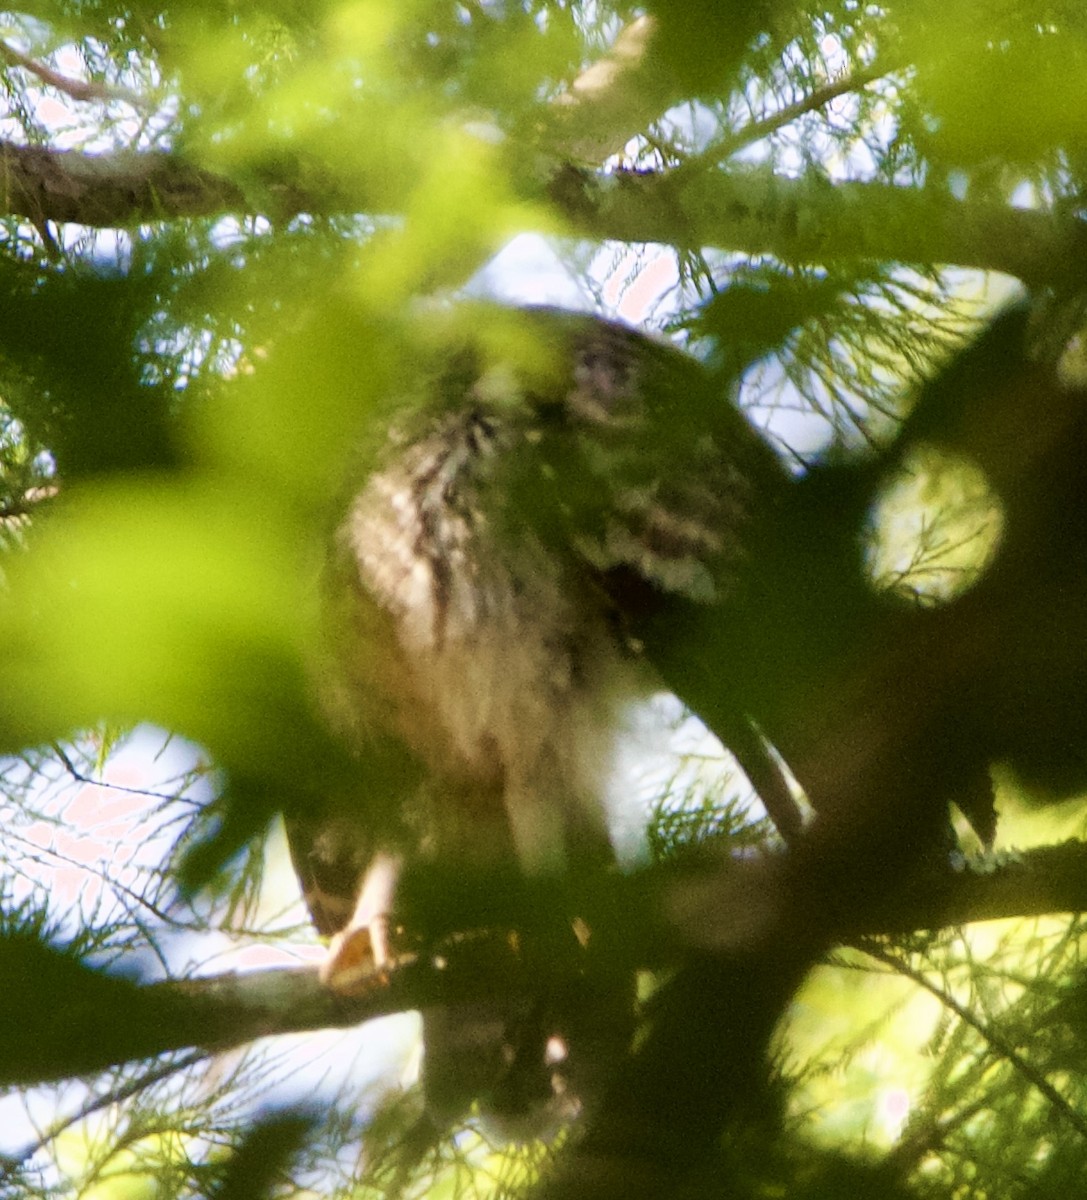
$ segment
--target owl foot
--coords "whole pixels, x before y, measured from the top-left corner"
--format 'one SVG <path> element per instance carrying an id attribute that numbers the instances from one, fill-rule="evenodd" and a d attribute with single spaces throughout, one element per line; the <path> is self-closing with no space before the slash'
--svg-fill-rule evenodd
<path id="1" fill-rule="evenodd" d="M 383 914 L 372 918 L 366 925 L 348 925 L 331 939 L 327 955 L 319 970 L 319 976 L 323 984 L 342 996 L 349 997 L 359 995 L 371 989 L 377 981 L 387 980 L 389 967 L 395 957 L 391 945 L 391 923 L 388 915 Z"/>
<path id="2" fill-rule="evenodd" d="M 401 938 L 402 932 L 392 921 L 389 914 L 393 906 L 400 865 L 399 857 L 383 852 L 375 854 L 367 870 L 355 902 L 354 912 L 343 927 L 331 939 L 327 956 L 319 971 L 321 981 L 334 992 L 347 997 L 357 996 L 388 980 L 388 970 L 397 954 L 392 939 Z"/>

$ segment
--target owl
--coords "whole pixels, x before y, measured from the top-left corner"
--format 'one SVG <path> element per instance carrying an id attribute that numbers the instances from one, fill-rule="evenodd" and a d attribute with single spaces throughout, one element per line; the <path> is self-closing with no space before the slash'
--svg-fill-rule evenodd
<path id="1" fill-rule="evenodd" d="M 332 940 L 323 976 L 330 987 L 348 993 L 369 970 L 395 956 L 397 879 L 405 865 L 431 861 L 457 873 L 516 867 L 529 876 L 607 871 L 613 859 L 602 800 L 613 742 L 626 706 L 660 686 L 636 636 L 645 615 L 667 613 L 669 604 L 727 604 L 749 553 L 750 532 L 785 480 L 778 460 L 695 358 L 619 323 L 549 308 L 511 310 L 481 306 L 459 314 L 457 330 L 389 404 L 389 424 L 368 443 L 332 542 L 325 588 L 328 638 L 320 685 L 333 722 L 361 760 L 381 761 L 386 794 L 330 798 L 325 809 L 292 816 L 288 831 L 293 859 L 315 926 Z M 564 1119 L 581 1109 L 577 1036 L 556 1037 L 539 1006 L 480 1003 L 424 1012 L 424 1081 L 428 1104 L 445 1119 L 457 1116 L 475 1099 L 515 1119 L 541 1109 Z M 591 1014 L 588 1057 L 630 1025 Z"/>

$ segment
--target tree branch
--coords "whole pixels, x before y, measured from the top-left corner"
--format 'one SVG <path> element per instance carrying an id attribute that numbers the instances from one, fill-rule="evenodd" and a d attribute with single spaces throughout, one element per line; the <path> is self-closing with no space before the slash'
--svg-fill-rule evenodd
<path id="1" fill-rule="evenodd" d="M 591 65 L 549 106 L 544 126 L 536 131 L 536 141 L 563 161 L 598 165 L 623 150 L 627 143 L 664 112 L 675 98 L 669 80 L 654 68 L 650 48 L 658 27 L 652 17 L 640 16 L 622 30 L 607 55 Z"/>
<path id="2" fill-rule="evenodd" d="M 93 971 L 39 943 L 0 941 L 4 977 L 20 983 L 0 994 L 0 1083 L 22 1085 L 106 1069 L 129 1060 L 191 1048 L 217 1051 L 276 1034 L 352 1026 L 375 1017 L 449 1002 L 522 994 L 533 987 L 533 975 L 504 935 L 459 940 L 440 969 L 424 956 L 406 954 L 392 970 L 376 973 L 350 1000 L 333 994 L 319 982 L 315 967 L 276 969 L 140 985 Z M 616 942 L 633 965 L 663 966 L 678 962 L 690 949 L 729 953 L 743 948 L 776 917 L 782 893 L 777 878 L 782 859 L 772 857 L 760 861 L 726 862 L 679 871 L 656 869 L 622 880 L 589 902 L 599 937 Z M 1026 851 L 992 870 L 933 870 L 918 877 L 913 886 L 835 931 L 842 942 L 867 934 L 898 933 L 991 919 L 1087 910 L 1087 842 Z"/>
<path id="3" fill-rule="evenodd" d="M 951 265 L 1004 272 L 1032 285 L 1057 282 L 1082 272 L 1087 256 L 1087 226 L 1079 222 L 1056 220 L 1051 214 L 981 201 L 962 200 L 931 188 L 896 186 L 873 182 L 835 183 L 814 175 L 789 179 L 765 167 L 714 169 L 695 164 L 664 172 L 628 171 L 596 176 L 567 169 L 553 180 L 549 193 L 578 233 L 620 241 L 663 242 L 690 249 L 709 246 L 751 254 L 771 254 L 791 262 L 854 263 L 872 260 Z"/>
<path id="4" fill-rule="evenodd" d="M 892 954 L 877 946 L 864 946 L 865 953 L 886 965 L 893 972 L 909 979 L 919 987 L 929 992 L 944 1008 L 954 1012 L 960 1021 L 975 1031 L 989 1046 L 995 1055 L 1011 1064 L 1040 1094 L 1048 1103 L 1054 1114 L 1073 1128 L 1082 1138 L 1087 1139 L 1087 1122 L 1069 1101 L 1038 1067 L 1010 1041 L 958 1000 L 948 987 L 942 986 L 898 955 Z"/>
<path id="5" fill-rule="evenodd" d="M 742 127 L 726 138 L 713 144 L 700 159 L 720 163 L 738 151 L 766 138 L 805 115 L 824 107 L 840 96 L 859 90 L 903 68 L 903 63 L 877 63 L 829 81 L 800 99 Z"/>
<path id="6" fill-rule="evenodd" d="M 48 85 L 53 87 L 77 101 L 104 101 L 119 100 L 139 109 L 151 106 L 148 99 L 131 90 L 92 81 L 84 81 L 65 76 L 37 60 L 23 54 L 5 42 L 0 41 L 0 56 L 11 64 L 26 70 L 35 75 Z"/>
<path id="7" fill-rule="evenodd" d="M 148 222 L 246 211 L 247 205 L 241 189 L 224 177 L 194 167 L 171 154 L 125 152 L 97 155 L 0 142 L 0 207 L 6 213 L 27 218 L 40 225 L 46 221 L 71 222 L 93 227 L 129 227 Z"/>
<path id="8" fill-rule="evenodd" d="M 768 253 L 792 261 L 835 263 L 874 260 L 944 264 L 1005 272 L 1032 284 L 1055 283 L 1079 271 L 1087 260 L 1087 226 L 1075 221 L 1058 222 L 1049 213 L 951 197 L 948 193 L 869 182 L 835 184 L 823 179 L 782 177 L 762 168 L 719 170 L 698 166 L 659 173 L 631 171 L 597 175 L 566 168 L 550 180 L 549 194 L 566 218 L 570 233 L 629 242 L 664 242 L 687 248 L 710 246 L 753 254 Z M 0 209 L 36 222 L 72 222 L 93 227 L 127 227 L 146 222 L 267 210 L 282 218 L 299 212 L 328 213 L 351 207 L 342 195 L 311 193 L 285 180 L 258 205 L 250 204 L 240 187 L 222 176 L 161 153 L 90 154 L 0 143 Z"/>

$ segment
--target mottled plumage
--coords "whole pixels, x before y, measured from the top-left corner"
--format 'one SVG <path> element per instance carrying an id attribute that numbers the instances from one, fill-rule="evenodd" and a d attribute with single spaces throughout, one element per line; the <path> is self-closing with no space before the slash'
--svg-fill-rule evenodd
<path id="1" fill-rule="evenodd" d="M 329 575 L 330 649 L 322 683 L 335 721 L 360 754 L 389 754 L 402 768 L 398 795 L 330 804 L 329 811 L 291 822 L 292 851 L 316 925 L 326 935 L 349 929 L 334 945 L 328 973 L 333 986 L 349 987 L 358 956 L 357 927 L 367 928 L 383 957 L 381 917 L 393 902 L 398 862 L 427 856 L 468 870 L 512 861 L 535 873 L 607 864 L 610 854 L 601 798 L 620 708 L 654 685 L 631 632 L 633 620 L 673 597 L 702 603 L 726 599 L 741 569 L 750 522 L 783 477 L 772 454 L 691 357 L 615 323 L 549 309 L 479 310 L 474 314 L 507 336 L 446 349 L 441 365 L 403 398 L 384 441 L 374 450 L 336 536 Z M 512 1023 L 503 1008 L 478 1006 L 429 1016 L 426 1033 L 432 1096 L 451 1075 L 437 1061 L 444 1050 L 479 1068 L 464 1072 L 464 1097 L 441 1097 L 447 1110 L 482 1090 L 479 1066 Z M 468 1049 L 454 1049 L 458 1021 Z M 508 1046 L 496 1060 L 524 1057 Z M 533 1033 L 542 1055 L 546 1029 Z"/>

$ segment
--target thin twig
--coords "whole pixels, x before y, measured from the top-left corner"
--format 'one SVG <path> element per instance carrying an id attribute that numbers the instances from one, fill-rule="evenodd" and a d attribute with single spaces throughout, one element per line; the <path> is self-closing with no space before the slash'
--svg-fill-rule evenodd
<path id="1" fill-rule="evenodd" d="M 193 802 L 181 795 L 165 793 L 157 790 L 120 784 L 90 776 L 79 770 L 59 742 L 53 741 L 49 745 L 73 781 L 85 785 L 101 788 L 108 791 L 167 802 L 183 802 L 191 806 Z"/>
<path id="2" fill-rule="evenodd" d="M 147 1088 L 181 1071 L 190 1068 L 210 1056 L 207 1050 L 199 1050 L 188 1054 L 176 1061 L 156 1066 L 123 1084 L 100 1095 L 95 1095 L 82 1104 L 74 1113 L 53 1123 L 35 1141 L 14 1154 L 0 1159 L 0 1177 L 9 1176 L 51 1142 L 55 1140 L 70 1128 L 96 1112 L 115 1104 L 121 1103 Z"/>
<path id="3" fill-rule="evenodd" d="M 19 67 L 35 75 L 48 85 L 54 87 L 76 101 L 87 102 L 119 100 L 137 108 L 146 108 L 149 104 L 149 99 L 129 89 L 93 81 L 85 81 L 66 76 L 43 63 L 20 52 L 6 42 L 0 41 L 0 56 L 12 65 Z"/>
<path id="4" fill-rule="evenodd" d="M 823 85 L 801 99 L 778 110 L 769 116 L 751 123 L 736 131 L 722 142 L 712 145 L 707 152 L 714 160 L 721 161 L 740 150 L 769 136 L 806 114 L 822 108 L 840 96 L 850 92 L 860 90 L 872 83 L 893 73 L 904 65 L 900 63 L 878 63 L 840 77 Z"/>
<path id="5" fill-rule="evenodd" d="M 1087 1139 L 1087 1122 L 1041 1072 L 1013 1047 L 943 988 L 901 959 L 877 946 L 866 942 L 862 946 L 864 952 L 926 990 L 980 1036 L 1000 1056 L 1006 1059 L 1053 1107 L 1055 1111 L 1083 1136 Z"/>

